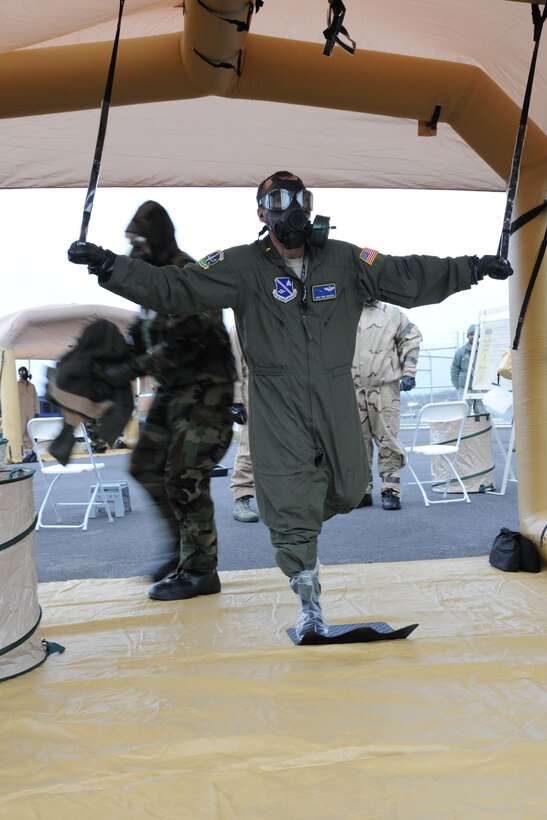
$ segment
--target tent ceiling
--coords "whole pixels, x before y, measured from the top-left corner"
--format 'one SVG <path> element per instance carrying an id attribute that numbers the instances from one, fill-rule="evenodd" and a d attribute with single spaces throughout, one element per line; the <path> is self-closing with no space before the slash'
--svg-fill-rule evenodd
<path id="1" fill-rule="evenodd" d="M 327 0 L 268 0 L 252 18 L 248 36 L 223 22 L 217 27 L 196 0 L 186 0 L 186 17 L 178 2 L 128 0 L 125 5 L 117 73 L 101 172 L 102 186 L 255 185 L 270 168 L 291 167 L 313 186 L 397 187 L 504 190 L 533 46 L 530 3 L 501 0 L 389 0 L 346 0 L 346 26 L 359 51 L 352 57 L 337 46 L 330 58 L 322 56 Z M 4 77 L 0 89 L 0 187 L 84 187 L 88 182 L 118 7 L 116 0 L 81 0 L 77 3 L 0 0 L 0 74 Z M 540 161 L 546 154 L 547 43 L 541 44 L 527 138 L 528 162 Z M 192 50 L 197 49 L 234 63 L 238 47 L 243 50 L 241 78 L 233 70 L 205 67 Z M 436 137 L 418 137 L 417 120 L 430 118 L 437 102 L 443 106 Z M 238 0 L 209 0 L 208 4 L 244 18 L 247 4 Z"/>

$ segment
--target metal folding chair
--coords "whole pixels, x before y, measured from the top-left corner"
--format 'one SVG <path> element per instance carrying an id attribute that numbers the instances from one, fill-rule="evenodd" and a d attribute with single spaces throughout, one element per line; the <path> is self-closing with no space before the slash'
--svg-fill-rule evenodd
<path id="1" fill-rule="evenodd" d="M 422 494 L 426 506 L 437 503 L 447 503 L 463 501 L 471 503 L 466 489 L 455 467 L 455 461 L 459 448 L 464 425 L 468 412 L 468 407 L 466 401 L 454 401 L 441 403 L 428 403 L 421 408 L 417 420 L 412 445 L 406 448 L 407 454 L 407 465 L 415 480 L 406 483 L 410 485 L 417 484 Z M 444 480 L 438 478 L 430 480 L 419 479 L 412 465 L 418 455 L 430 458 L 440 457 L 447 467 L 447 474 L 442 497 L 438 499 L 433 499 L 426 493 L 425 485 L 442 485 Z M 424 429 L 429 429 L 431 423 L 437 422 L 458 422 L 457 431 L 450 443 L 440 443 L 418 444 L 420 436 Z M 455 498 L 447 498 L 449 484 L 455 480 L 461 488 L 461 497 Z"/>
<path id="2" fill-rule="evenodd" d="M 99 471 L 105 467 L 104 463 L 96 463 L 85 425 L 81 422 L 74 430 L 75 437 L 83 440 L 85 447 L 83 458 L 79 458 L 63 466 L 57 462 L 50 464 L 44 461 L 43 457 L 52 441 L 56 439 L 62 428 L 64 420 L 61 416 L 52 418 L 36 418 L 29 421 L 27 427 L 40 470 L 47 484 L 47 491 L 38 513 L 36 530 L 48 528 L 70 528 L 87 530 L 89 515 L 95 504 L 101 504 L 106 510 L 109 522 L 114 522 L 107 500 Z M 73 476 L 89 472 L 95 479 L 94 487 L 85 501 L 54 501 L 53 489 L 60 478 Z M 63 524 L 59 509 L 63 506 L 85 506 L 84 519 L 78 524 Z M 43 515 L 49 501 L 54 508 L 57 524 L 43 524 Z"/>

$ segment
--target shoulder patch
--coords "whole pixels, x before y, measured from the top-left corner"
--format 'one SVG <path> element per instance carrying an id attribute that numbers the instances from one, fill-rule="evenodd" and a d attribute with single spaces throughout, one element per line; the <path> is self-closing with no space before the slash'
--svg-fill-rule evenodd
<path id="1" fill-rule="evenodd" d="M 378 255 L 378 251 L 366 247 L 362 249 L 362 250 L 359 256 L 361 260 L 370 265 L 372 265 Z"/>
<path id="2" fill-rule="evenodd" d="M 217 250 L 217 251 L 210 253 L 198 261 L 198 263 L 202 268 L 206 270 L 215 264 L 223 260 L 224 258 L 224 252 L 221 250 Z"/>

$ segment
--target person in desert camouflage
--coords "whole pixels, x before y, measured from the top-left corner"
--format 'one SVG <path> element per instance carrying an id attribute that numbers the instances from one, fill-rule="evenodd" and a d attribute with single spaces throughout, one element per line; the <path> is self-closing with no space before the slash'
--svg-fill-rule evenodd
<path id="1" fill-rule="evenodd" d="M 415 376 L 422 337 L 418 329 L 398 307 L 373 299 L 367 299 L 359 321 L 353 365 L 352 369 L 369 468 L 369 479 L 365 494 L 358 507 L 371 506 L 373 482 L 372 469 L 374 443 L 378 450 L 378 469 L 381 479 L 381 497 L 384 510 L 401 510 L 400 491 L 400 471 L 406 462 L 406 450 L 397 437 L 400 424 L 400 392 L 411 390 L 416 386 Z"/>

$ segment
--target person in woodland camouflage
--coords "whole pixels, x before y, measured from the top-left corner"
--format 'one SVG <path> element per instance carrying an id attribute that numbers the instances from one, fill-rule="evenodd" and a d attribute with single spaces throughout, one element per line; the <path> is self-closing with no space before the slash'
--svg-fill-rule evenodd
<path id="1" fill-rule="evenodd" d="M 395 306 L 373 299 L 366 300 L 359 322 L 352 370 L 369 469 L 366 492 L 358 507 L 372 506 L 372 469 L 374 442 L 378 449 L 378 469 L 381 479 L 381 493 L 383 510 L 401 510 L 400 495 L 400 469 L 406 464 L 406 450 L 397 437 L 400 424 L 400 392 L 413 389 L 416 383 L 415 379 L 421 339 L 421 333 L 402 311 Z"/>
<path id="2" fill-rule="evenodd" d="M 214 517 L 214 506 L 210 491 L 210 472 L 226 452 L 231 440 L 233 424 L 231 410 L 236 373 L 228 335 L 223 323 L 221 310 L 210 310 L 184 317 L 159 314 L 141 308 L 141 316 L 129 331 L 129 340 L 136 355 L 129 364 L 110 368 L 107 376 L 113 380 L 132 379 L 137 375 L 151 375 L 157 384 L 157 390 L 131 460 L 130 472 L 152 497 L 172 536 L 171 553 L 153 573 L 155 583 L 149 590 L 149 597 L 161 600 L 183 599 L 220 592 L 220 582 L 217 570 L 217 534 Z M 146 201 L 137 211 L 127 228 L 126 235 L 132 245 L 131 258 L 144 260 L 155 266 L 171 264 L 183 267 L 194 260 L 177 246 L 173 224 L 165 209 L 155 201 Z"/>

